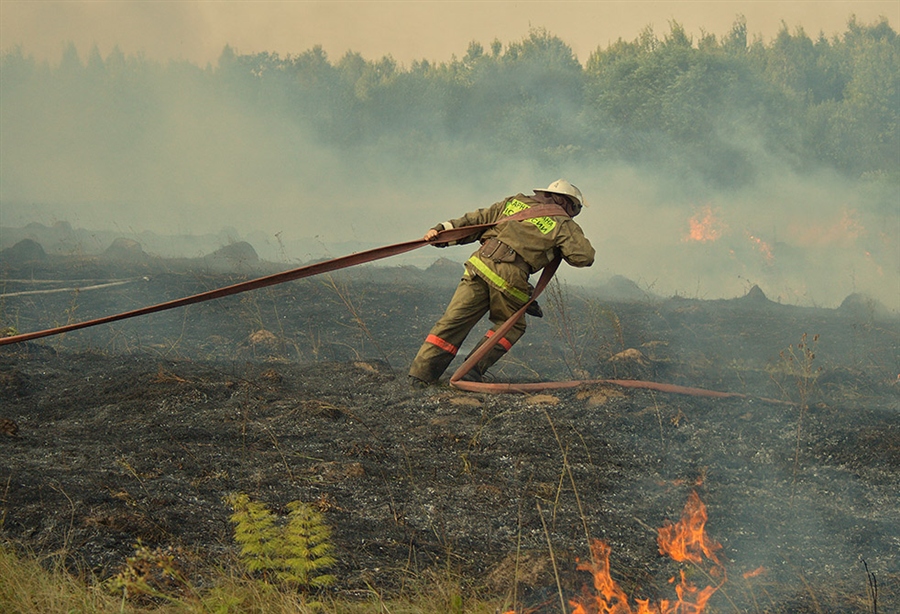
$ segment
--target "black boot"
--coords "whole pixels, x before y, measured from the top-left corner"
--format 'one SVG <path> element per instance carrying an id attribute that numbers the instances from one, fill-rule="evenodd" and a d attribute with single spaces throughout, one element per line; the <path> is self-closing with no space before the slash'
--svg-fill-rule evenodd
<path id="1" fill-rule="evenodd" d="M 478 372 L 477 367 L 474 367 L 459 379 L 462 381 L 476 382 L 480 382 L 479 383 L 484 381 L 482 374 Z"/>
<path id="2" fill-rule="evenodd" d="M 430 383 L 424 380 L 418 378 L 414 376 L 410 375 L 408 379 L 410 387 L 417 390 L 425 389 L 429 387 Z"/>
<path id="3" fill-rule="evenodd" d="M 534 317 L 541 318 L 543 317 L 543 312 L 540 306 L 537 301 L 533 301 L 527 308 L 525 313 Z"/>

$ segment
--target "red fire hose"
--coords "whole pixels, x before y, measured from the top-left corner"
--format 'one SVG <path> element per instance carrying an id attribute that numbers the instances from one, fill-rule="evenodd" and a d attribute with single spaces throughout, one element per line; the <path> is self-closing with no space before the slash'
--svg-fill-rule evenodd
<path id="1" fill-rule="evenodd" d="M 0 346 L 27 341 L 159 312 L 207 301 L 342 269 L 415 250 L 430 243 L 422 239 L 373 249 L 309 265 L 186 297 L 105 317 L 34 332 L 0 338 Z M 442 231 L 433 242 L 437 243 L 456 241 L 493 225 L 491 224 Z"/>
<path id="2" fill-rule="evenodd" d="M 613 384 L 621 387 L 650 389 L 668 393 L 720 398 L 751 398 L 748 394 L 714 391 L 706 389 L 639 380 L 604 379 L 578 380 L 551 382 L 519 383 L 492 383 L 465 381 L 461 379 L 487 354 L 524 314 L 531 303 L 535 301 L 548 284 L 562 260 L 558 257 L 545 267 L 529 301 L 522 307 L 476 349 L 451 376 L 450 385 L 462 390 L 477 392 L 500 393 L 524 393 L 555 389 L 571 388 L 589 384 Z M 759 398 L 763 401 L 778 404 L 786 403 L 775 399 Z"/>
<path id="3" fill-rule="evenodd" d="M 421 239 L 377 248 L 313 264 L 174 300 L 113 315 L 38 331 L 0 338 L 0 346 L 14 344 L 168 310 L 334 271 L 412 251 L 425 245 L 455 242 L 495 225 L 483 224 L 441 231 L 431 242 Z M 450 385 L 461 390 L 488 393 L 522 393 L 575 387 L 588 384 L 612 384 L 620 387 L 649 389 L 667 393 L 722 398 L 758 398 L 740 393 L 724 392 L 639 380 L 600 379 L 526 383 L 493 383 L 465 381 L 461 379 L 512 327 L 524 314 L 527 308 L 547 286 L 560 264 L 558 257 L 545 267 L 529 301 L 507 321 L 469 357 L 451 376 Z M 503 219 L 507 221 L 548 213 L 540 206 Z M 784 404 L 792 403 L 771 399 L 759 398 L 764 402 Z"/>

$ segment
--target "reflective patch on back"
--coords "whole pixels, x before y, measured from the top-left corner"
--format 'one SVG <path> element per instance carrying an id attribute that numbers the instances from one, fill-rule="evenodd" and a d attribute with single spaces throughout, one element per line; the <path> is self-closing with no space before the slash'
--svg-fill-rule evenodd
<path id="1" fill-rule="evenodd" d="M 542 234 L 547 234 L 553 230 L 558 223 L 553 218 L 545 216 L 522 220 L 534 224 Z M 529 208 L 530 206 L 518 200 L 513 198 L 506 203 L 503 213 L 504 217 L 509 216 Z"/>
<path id="2" fill-rule="evenodd" d="M 507 203 L 504 209 L 503 216 L 509 216 L 524 210 L 530 208 L 530 206 L 516 199 L 510 199 Z"/>

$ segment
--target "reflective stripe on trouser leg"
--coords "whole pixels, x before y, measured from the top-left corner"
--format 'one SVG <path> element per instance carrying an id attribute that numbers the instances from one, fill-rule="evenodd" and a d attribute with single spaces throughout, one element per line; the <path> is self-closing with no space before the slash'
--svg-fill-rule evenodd
<path id="1" fill-rule="evenodd" d="M 470 331 L 489 309 L 491 303 L 490 286 L 479 277 L 467 275 L 460 282 L 443 315 L 432 328 L 425 342 L 420 348 L 410 368 L 409 375 L 430 382 L 436 381 L 448 367 L 455 355 L 449 348 L 459 348 Z"/>
<path id="2" fill-rule="evenodd" d="M 426 338 L 425 342 L 434 345 L 448 353 L 454 356 L 458 353 L 458 347 L 433 334 L 429 334 Z"/>
<path id="3" fill-rule="evenodd" d="M 502 347 L 505 351 L 509 351 L 512 347 L 512 343 L 504 337 L 500 339 L 497 343 L 497 345 Z M 490 338 L 494 335 L 494 330 L 488 330 L 485 337 Z"/>

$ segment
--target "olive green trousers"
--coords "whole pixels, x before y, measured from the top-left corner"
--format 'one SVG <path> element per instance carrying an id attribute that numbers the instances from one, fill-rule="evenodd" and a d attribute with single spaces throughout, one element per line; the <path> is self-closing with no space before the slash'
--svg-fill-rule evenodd
<path id="1" fill-rule="evenodd" d="M 417 354 L 410 368 L 409 375 L 427 382 L 436 382 L 453 360 L 463 342 L 474 326 L 488 313 L 493 326 L 479 342 L 476 349 L 521 307 L 524 303 L 505 294 L 480 277 L 472 273 L 468 267 L 443 315 L 433 327 Z M 480 376 L 502 357 L 525 332 L 526 324 L 524 315 L 472 370 Z"/>

